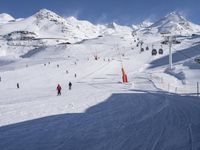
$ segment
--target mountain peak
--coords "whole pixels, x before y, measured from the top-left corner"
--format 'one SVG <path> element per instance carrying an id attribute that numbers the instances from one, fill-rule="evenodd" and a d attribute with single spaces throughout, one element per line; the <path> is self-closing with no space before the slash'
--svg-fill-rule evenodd
<path id="1" fill-rule="evenodd" d="M 167 15 L 175 15 L 180 16 L 180 13 L 176 11 L 172 11 L 174 12 L 171 12 Z"/>
<path id="2" fill-rule="evenodd" d="M 78 21 L 78 19 L 73 16 L 70 16 L 65 19 L 68 21 Z"/>
<path id="3" fill-rule="evenodd" d="M 113 22 L 109 24 L 107 24 L 108 29 L 109 28 L 116 29 L 119 25 L 117 23 Z"/>
<path id="4" fill-rule="evenodd" d="M 151 26 L 149 28 L 150 30 L 163 34 L 178 34 L 176 35 L 182 34 L 186 35 L 191 34 L 199 30 L 199 27 L 196 25 L 190 22 L 182 16 L 181 16 L 179 12 L 171 12 L 161 19 L 156 22 Z"/>
<path id="5" fill-rule="evenodd" d="M 52 14 L 50 13 L 55 14 L 54 12 L 47 9 L 43 9 L 39 10 L 36 14 L 47 14 L 49 13 Z"/>
<path id="6" fill-rule="evenodd" d="M 188 21 L 182 16 L 181 16 L 179 12 L 174 12 L 176 11 L 172 12 L 165 16 L 165 19 L 167 19 L 171 21 L 181 22 L 186 21 Z"/>
<path id="7" fill-rule="evenodd" d="M 44 19 L 47 18 L 45 19 L 54 18 L 61 18 L 61 17 L 52 11 L 51 11 L 47 9 L 42 9 L 33 16 L 35 16 L 40 19 Z"/>
<path id="8" fill-rule="evenodd" d="M 10 21 L 15 20 L 11 15 L 5 13 L 1 13 L 3 14 L 0 14 L 0 23 L 6 23 Z"/>

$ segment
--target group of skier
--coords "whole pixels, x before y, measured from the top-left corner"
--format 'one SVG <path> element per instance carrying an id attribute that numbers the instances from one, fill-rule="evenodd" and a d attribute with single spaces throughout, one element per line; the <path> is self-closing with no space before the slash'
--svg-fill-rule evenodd
<path id="1" fill-rule="evenodd" d="M 58 84 L 56 89 L 57 91 L 57 96 L 61 95 L 61 92 L 62 88 L 60 84 Z M 72 88 L 72 84 L 70 81 L 68 84 L 69 90 L 73 89 Z M 21 88 L 20 87 L 19 83 L 17 83 L 17 89 Z M 77 76 L 76 72 L 74 75 L 75 79 Z M 68 71 L 68 70 L 66 70 L 66 74 L 70 73 Z M 57 64 L 57 68 L 59 68 L 59 64 Z M 2 79 L 1 78 L 0 76 L 0 83 Z M 51 62 L 47 63 L 50 64 L 50 63 Z M 43 65 L 46 66 L 46 64 Z M 25 66 L 28 67 L 28 65 Z M 76 61 L 75 64 L 76 66 Z"/>
<path id="2" fill-rule="evenodd" d="M 57 96 L 60 96 L 61 94 L 61 92 L 62 88 L 60 84 L 58 84 L 56 89 L 57 91 Z M 68 84 L 69 90 L 73 89 L 72 88 L 72 83 L 70 81 Z"/>
<path id="3" fill-rule="evenodd" d="M 57 91 L 57 96 L 60 96 L 61 94 L 61 92 L 62 88 L 60 84 L 58 84 L 56 89 Z M 72 88 L 72 83 L 70 81 L 68 84 L 69 90 L 73 89 Z M 21 88 L 20 87 L 18 82 L 17 85 L 17 89 Z M 1 82 L 1 78 L 0 76 L 0 80 Z"/>

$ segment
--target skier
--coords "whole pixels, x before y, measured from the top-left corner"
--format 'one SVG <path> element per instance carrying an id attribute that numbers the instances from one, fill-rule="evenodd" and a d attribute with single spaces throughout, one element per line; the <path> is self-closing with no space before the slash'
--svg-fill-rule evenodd
<path id="1" fill-rule="evenodd" d="M 0 78 L 0 83 L 1 81 L 1 76 Z"/>
<path id="2" fill-rule="evenodd" d="M 75 79 L 77 76 L 76 72 L 74 75 Z"/>
<path id="3" fill-rule="evenodd" d="M 61 89 L 62 89 L 59 83 L 57 86 L 57 96 L 61 95 Z"/>
<path id="4" fill-rule="evenodd" d="M 57 68 L 59 68 L 59 64 L 57 64 Z"/>
<path id="5" fill-rule="evenodd" d="M 70 81 L 68 85 L 69 85 L 69 89 L 70 91 L 72 87 L 72 83 Z"/>
<path id="6" fill-rule="evenodd" d="M 19 90 L 19 83 L 17 83 L 17 87 Z"/>
<path id="7" fill-rule="evenodd" d="M 67 75 L 69 73 L 67 69 L 66 72 Z"/>

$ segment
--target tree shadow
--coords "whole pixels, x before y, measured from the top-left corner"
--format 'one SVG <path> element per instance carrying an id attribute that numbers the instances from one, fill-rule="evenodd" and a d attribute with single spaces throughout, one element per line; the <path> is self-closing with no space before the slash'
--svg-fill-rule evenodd
<path id="1" fill-rule="evenodd" d="M 187 59 L 192 58 L 196 56 L 200 55 L 200 47 L 199 45 L 195 45 L 197 46 L 192 47 L 173 53 L 173 63 L 181 62 L 182 61 Z M 149 67 L 150 69 L 153 68 L 164 66 L 169 64 L 169 60 L 168 56 L 168 55 L 161 58 L 155 60 L 150 63 L 150 67 Z"/>
<path id="2" fill-rule="evenodd" d="M 3 150 L 105 150 L 147 150 L 145 149 L 164 150 L 187 150 L 192 148 L 196 149 L 200 148 L 200 99 L 193 97 L 176 95 L 164 93 L 143 93 L 138 92 L 136 93 L 126 93 L 112 94 L 107 100 L 88 109 L 83 113 L 74 113 L 51 116 L 0 127 L 0 149 Z"/>

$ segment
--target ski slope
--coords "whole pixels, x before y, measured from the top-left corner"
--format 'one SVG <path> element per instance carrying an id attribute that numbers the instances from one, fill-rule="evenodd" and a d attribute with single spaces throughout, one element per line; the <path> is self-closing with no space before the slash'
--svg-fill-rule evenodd
<path id="1" fill-rule="evenodd" d="M 71 150 L 100 150 L 104 149 L 113 150 L 128 150 L 132 149 L 141 150 L 149 149 L 154 150 L 200 150 L 200 99 L 196 95 L 196 84 L 199 80 L 200 69 L 199 65 L 193 61 L 196 56 L 200 56 L 199 45 L 200 38 L 182 37 L 178 37 L 182 44 L 173 46 L 174 69 L 170 72 L 166 69 L 168 66 L 168 47 L 163 45 L 164 55 L 151 56 L 151 52 L 152 48 L 159 49 L 163 37 L 155 35 L 144 35 L 140 33 L 133 37 L 130 28 L 124 28 L 113 23 L 105 32 L 104 36 L 89 39 L 76 43 L 70 45 L 66 44 L 52 44 L 47 46 L 24 51 L 17 49 L 14 57 L 6 56 L 0 58 L 0 75 L 1 79 L 0 86 L 0 149 L 3 150 Z M 124 85 L 121 81 L 121 70 L 122 64 L 128 76 L 129 83 Z M 138 39 L 144 42 L 143 47 L 149 46 L 150 49 L 143 52 L 137 45 L 138 42 L 133 41 Z M 62 87 L 62 96 L 57 96 L 56 87 L 59 83 Z M 72 82 L 72 90 L 68 90 L 68 81 Z M 18 90 L 16 86 L 18 82 L 20 86 Z M 99 58 L 95 61 L 96 54 Z"/>

